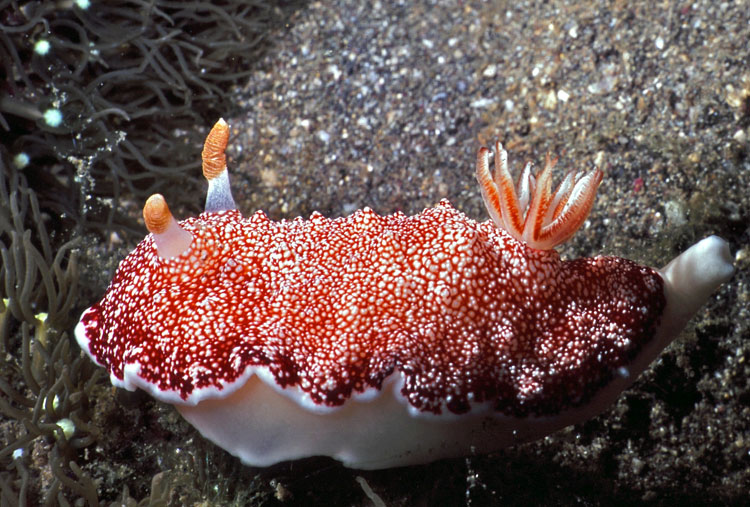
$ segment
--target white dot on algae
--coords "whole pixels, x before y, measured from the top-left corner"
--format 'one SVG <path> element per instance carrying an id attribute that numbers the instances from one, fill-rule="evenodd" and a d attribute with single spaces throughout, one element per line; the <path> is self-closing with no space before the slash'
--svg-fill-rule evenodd
<path id="1" fill-rule="evenodd" d="M 56 394 L 52 400 L 52 405 L 51 409 L 56 411 L 59 406 L 60 397 Z M 48 402 L 49 398 L 48 397 L 44 400 L 43 404 L 43 408 L 48 411 Z"/>
<path id="2" fill-rule="evenodd" d="M 25 168 L 29 164 L 30 160 L 29 155 L 24 152 L 20 152 L 14 157 L 13 162 L 17 169 L 21 169 Z"/>
<path id="3" fill-rule="evenodd" d="M 70 439 L 75 432 L 75 425 L 72 419 L 64 418 L 57 421 L 56 425 L 61 428 L 64 435 L 66 439 Z"/>
<path id="4" fill-rule="evenodd" d="M 44 119 L 47 124 L 52 127 L 58 127 L 62 122 L 62 113 L 57 109 L 52 108 L 44 111 Z"/>
<path id="5" fill-rule="evenodd" d="M 46 55 L 49 51 L 51 46 L 49 42 L 45 39 L 41 39 L 36 42 L 34 46 L 34 50 L 37 54 L 42 55 Z"/>

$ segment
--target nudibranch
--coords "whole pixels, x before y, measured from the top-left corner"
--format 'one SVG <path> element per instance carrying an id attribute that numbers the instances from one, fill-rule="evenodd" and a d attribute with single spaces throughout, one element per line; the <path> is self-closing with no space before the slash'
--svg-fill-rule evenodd
<path id="1" fill-rule="evenodd" d="M 705 238 L 658 271 L 615 256 L 562 261 L 554 248 L 579 229 L 591 209 L 603 173 L 570 171 L 553 192 L 551 158 L 537 177 L 528 165 L 514 186 L 502 144 L 495 145 L 494 172 L 489 169 L 490 150 L 479 150 L 476 174 L 491 220 L 478 224 L 443 201 L 415 216 L 377 214 L 366 207 L 345 218 L 328 219 L 315 212 L 307 219 L 271 221 L 261 210 L 244 219 L 232 199 L 224 154 L 230 130 L 221 119 L 209 133 L 202 156 L 208 190 L 204 214 L 177 223 L 161 195 L 151 196 L 144 208 L 144 219 L 150 234 L 122 261 L 102 300 L 84 312 L 75 332 L 80 346 L 96 363 L 106 368 L 115 387 L 145 390 L 161 401 L 170 403 L 206 437 L 255 467 L 316 455 L 330 456 L 351 467 L 373 469 L 429 462 L 440 458 L 487 452 L 540 437 L 603 411 L 654 359 L 714 291 L 734 273 L 727 243 L 716 237 Z"/>

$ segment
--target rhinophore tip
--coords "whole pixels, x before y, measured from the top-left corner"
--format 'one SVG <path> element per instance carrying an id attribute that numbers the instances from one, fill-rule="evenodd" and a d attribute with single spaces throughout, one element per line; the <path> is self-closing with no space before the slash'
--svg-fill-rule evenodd
<path id="1" fill-rule="evenodd" d="M 143 209 L 143 217 L 148 230 L 153 234 L 159 256 L 165 259 L 178 256 L 184 252 L 190 247 L 193 238 L 191 233 L 183 229 L 177 222 L 171 213 L 164 198 L 161 194 L 153 194 L 146 202 Z"/>
<path id="2" fill-rule="evenodd" d="M 206 199 L 205 212 L 217 212 L 236 209 L 235 203 L 232 197 L 227 168 L 225 151 L 229 136 L 229 125 L 222 119 L 218 120 L 207 136 L 202 154 L 202 163 L 203 173 L 209 184 Z"/>

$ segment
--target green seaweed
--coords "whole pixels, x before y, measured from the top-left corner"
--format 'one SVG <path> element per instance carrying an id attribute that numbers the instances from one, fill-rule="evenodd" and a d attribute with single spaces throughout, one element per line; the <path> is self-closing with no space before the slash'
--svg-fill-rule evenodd
<path id="1" fill-rule="evenodd" d="M 39 502 L 43 504 L 59 503 L 67 492 L 84 498 L 91 504 L 96 501 L 96 491 L 91 478 L 69 459 L 77 450 L 92 444 L 98 436 L 98 430 L 87 423 L 89 393 L 99 375 L 82 355 L 67 332 L 76 319 L 72 310 L 78 291 L 76 239 L 56 245 L 48 234 L 36 197 L 23 176 L 10 164 L 6 153 L 0 152 L 0 266 L 0 413 L 8 422 L 4 424 L 4 438 L 0 450 L 0 482 L 2 486 L 3 504 L 16 505 Z M 34 446 L 50 446 L 48 465 L 53 481 L 42 490 L 40 483 L 29 481 L 29 470 L 40 466 L 32 455 Z"/>

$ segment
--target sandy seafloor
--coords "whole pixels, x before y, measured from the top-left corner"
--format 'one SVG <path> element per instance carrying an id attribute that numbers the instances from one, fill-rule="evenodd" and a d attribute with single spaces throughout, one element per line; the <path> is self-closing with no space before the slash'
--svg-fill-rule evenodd
<path id="1" fill-rule="evenodd" d="M 131 463 L 99 463 L 100 494 L 111 497 L 127 487 L 132 499 L 147 497 L 154 469 L 165 471 L 175 489 L 171 503 L 274 505 L 373 505 L 358 477 L 389 506 L 436 505 L 476 505 L 745 504 L 750 488 L 750 340 L 748 336 L 748 229 L 750 177 L 750 4 L 746 2 L 368 2 L 336 0 L 310 3 L 295 11 L 285 28 L 271 34 L 270 49 L 249 82 L 237 92 L 236 110 L 225 112 L 233 130 L 229 152 L 235 198 L 246 215 L 263 208 L 274 219 L 308 216 L 314 209 L 328 216 L 342 216 L 367 205 L 382 215 L 400 210 L 411 215 L 445 198 L 474 219 L 487 218 L 472 169 L 477 149 L 501 138 L 517 171 L 527 159 L 541 163 L 547 150 L 560 155 L 560 167 L 603 168 L 605 175 L 593 212 L 578 234 L 560 249 L 565 258 L 607 253 L 659 267 L 700 238 L 716 233 L 730 242 L 738 271 L 644 375 L 603 415 L 535 442 L 490 455 L 453 459 L 422 466 L 367 472 L 349 470 L 328 459 L 310 459 L 263 469 L 250 468 L 201 438 L 171 407 L 140 396 L 112 392 L 99 402 L 100 422 L 113 403 L 144 429 L 135 440 L 118 442 L 139 449 Z"/>

